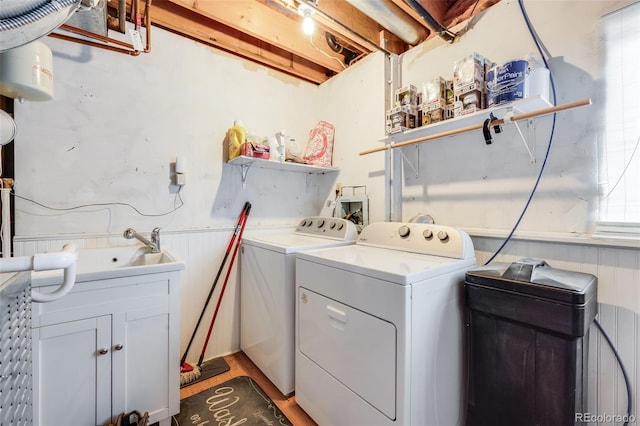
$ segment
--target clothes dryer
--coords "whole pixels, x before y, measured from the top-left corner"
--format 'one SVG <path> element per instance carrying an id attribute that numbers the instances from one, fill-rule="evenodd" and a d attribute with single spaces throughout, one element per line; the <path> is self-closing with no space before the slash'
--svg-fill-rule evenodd
<path id="1" fill-rule="evenodd" d="M 240 337 L 241 348 L 244 352 L 285 396 L 294 392 L 294 363 L 295 295 L 295 255 L 305 250 L 354 244 L 358 235 L 355 225 L 351 222 L 343 219 L 330 217 L 310 217 L 301 220 L 293 232 L 258 236 L 243 239 L 241 253 L 241 282 L 240 287 L 241 315 Z"/>
<path id="2" fill-rule="evenodd" d="M 455 228 L 430 224 L 385 222 L 372 224 L 364 228 L 355 245 L 314 250 L 299 253 L 296 264 L 296 342 L 295 375 L 296 401 L 320 426 L 337 425 L 442 425 L 451 426 L 464 424 L 463 312 L 461 299 L 466 271 L 476 265 L 471 239 L 466 233 Z"/>

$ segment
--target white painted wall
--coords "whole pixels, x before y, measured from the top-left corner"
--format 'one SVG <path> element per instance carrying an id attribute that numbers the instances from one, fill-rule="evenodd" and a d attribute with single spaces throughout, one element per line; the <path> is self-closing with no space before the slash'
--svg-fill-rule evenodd
<path id="1" fill-rule="evenodd" d="M 597 179 L 598 130 L 601 122 L 596 93 L 599 76 L 598 65 L 598 29 L 600 16 L 626 1 L 526 1 L 525 6 L 537 33 L 551 56 L 549 63 L 555 80 L 559 104 L 590 98 L 596 102 L 594 106 L 559 113 L 552 147 L 543 178 L 527 215 L 519 226 L 521 230 L 570 234 L 591 233 L 596 218 L 598 190 Z M 419 144 L 419 177 L 405 167 L 403 216 L 407 219 L 418 211 L 428 212 L 439 222 L 468 228 L 511 229 L 524 205 L 542 165 L 550 136 L 552 117 L 535 119 L 529 129 L 526 122 L 520 122 L 523 132 L 535 149 L 536 163 L 530 166 L 528 155 L 514 125 L 505 126 L 502 134 L 494 137 L 494 144 L 487 146 L 480 131 Z M 412 84 L 421 87 L 427 80 L 441 76 L 451 80 L 454 62 L 475 51 L 499 64 L 515 59 L 525 59 L 528 54 L 537 51 L 525 24 L 516 0 L 503 0 L 481 15 L 470 26 L 470 31 L 453 45 L 435 39 L 403 54 L 403 85 Z M 414 147 L 403 148 L 408 158 L 415 159 Z M 482 116 L 468 125 L 482 123 L 486 117 Z M 505 112 L 499 111 L 496 115 L 501 118 Z"/>
<path id="2" fill-rule="evenodd" d="M 357 154 L 374 143 L 384 135 L 385 97 L 385 55 L 377 51 L 363 59 L 357 64 L 324 83 L 320 88 L 316 102 L 320 110 L 321 116 L 326 117 L 329 122 L 336 123 L 337 133 L 340 142 L 336 144 L 334 152 L 334 163 L 340 165 L 341 171 L 338 182 L 345 186 L 356 186 L 365 185 L 369 201 L 369 221 L 373 222 L 385 220 L 384 155 L 361 157 Z M 321 214 L 332 216 L 333 207 L 327 208 L 326 204 Z M 344 187 L 344 195 L 351 195 L 353 190 Z M 365 189 L 359 188 L 354 191 L 358 195 L 364 193 Z"/>
<path id="3" fill-rule="evenodd" d="M 133 57 L 48 38 L 43 40 L 54 52 L 55 100 L 41 103 L 15 103 L 15 114 L 20 133 L 16 141 L 16 195 L 59 209 L 69 209 L 79 205 L 100 204 L 72 210 L 53 210 L 16 197 L 16 227 L 15 252 L 18 256 L 60 249 L 65 242 L 74 242 L 81 248 L 129 244 L 121 235 L 128 226 L 145 233 L 160 225 L 162 244 L 184 260 L 187 266 L 182 275 L 182 348 L 185 348 L 217 272 L 236 221 L 245 200 L 253 204 L 245 235 L 288 229 L 304 216 L 333 214 L 325 201 L 333 199 L 336 180 L 347 184 L 369 184 L 377 221 L 382 220 L 384 187 L 370 185 L 370 170 L 377 170 L 377 180 L 385 174 L 375 158 L 370 159 L 374 166 L 356 164 L 354 157 L 359 145 L 382 136 L 384 112 L 384 55 L 372 55 L 321 87 L 298 81 L 154 27 L 152 53 Z M 311 128 L 320 120 L 327 120 L 336 126 L 334 165 L 344 169 L 345 177 L 338 173 L 319 175 L 254 168 L 249 169 L 246 190 L 241 187 L 241 167 L 224 164 L 224 135 L 237 117 L 258 135 L 271 135 L 283 128 L 304 148 Z M 239 310 L 236 262 L 205 358 L 239 350 Z M 130 204 L 146 215 L 168 212 L 181 203 L 170 180 L 171 166 L 177 155 L 185 157 L 187 184 L 179 194 L 185 205 L 170 215 L 145 217 L 120 202 Z M 198 358 L 208 324 L 202 325 L 188 359 Z M 217 301 L 223 282 L 223 273 L 212 301 Z M 211 302 L 205 322 L 210 318 L 216 303 Z"/>
<path id="4" fill-rule="evenodd" d="M 134 57 L 52 39 L 44 39 L 54 52 L 55 99 L 49 102 L 16 104 L 16 120 L 21 132 L 16 143 L 16 191 L 19 195 L 59 209 L 94 203 L 129 203 L 145 214 L 154 215 L 169 211 L 178 203 L 175 186 L 170 185 L 170 164 L 178 155 L 185 158 L 187 184 L 180 193 L 185 205 L 173 214 L 155 218 L 141 216 L 128 207 L 117 205 L 84 208 L 69 212 L 51 211 L 20 199 L 16 200 L 16 234 L 21 235 L 69 233 L 120 233 L 129 225 L 144 232 L 160 225 L 164 230 L 227 226 L 234 223 L 246 199 L 253 203 L 253 224 L 289 224 L 293 218 L 316 213 L 332 185 L 324 177 L 306 179 L 304 175 L 250 170 L 247 190 L 241 190 L 240 167 L 225 165 L 223 159 L 225 134 L 235 119 L 242 119 L 246 127 L 259 135 L 272 135 L 283 127 L 305 146 L 308 132 L 317 120 L 318 108 L 314 101 L 319 87 L 265 69 L 188 40 L 154 28 L 152 52 Z"/>

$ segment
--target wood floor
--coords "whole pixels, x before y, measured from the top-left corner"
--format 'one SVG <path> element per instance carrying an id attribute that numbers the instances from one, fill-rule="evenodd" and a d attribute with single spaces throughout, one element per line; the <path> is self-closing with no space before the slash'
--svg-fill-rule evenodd
<path id="1" fill-rule="evenodd" d="M 181 389 L 180 394 L 181 399 L 185 398 L 217 385 L 238 376 L 249 376 L 262 388 L 291 422 L 295 426 L 318 426 L 297 404 L 295 400 L 295 396 L 285 397 L 278 390 L 243 352 L 239 352 L 223 357 L 230 367 L 229 371 L 185 387 Z"/>

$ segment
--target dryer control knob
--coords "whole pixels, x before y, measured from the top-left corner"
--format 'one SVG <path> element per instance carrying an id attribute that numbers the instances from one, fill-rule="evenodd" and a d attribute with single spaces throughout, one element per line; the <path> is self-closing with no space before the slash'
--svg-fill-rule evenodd
<path id="1" fill-rule="evenodd" d="M 339 230 L 342 230 L 344 228 L 344 224 L 343 223 L 339 223 L 337 226 L 338 231 Z"/>
<path id="2" fill-rule="evenodd" d="M 309 220 L 306 225 L 309 227 L 312 225 L 313 221 L 311 220 Z"/>
<path id="3" fill-rule="evenodd" d="M 398 233 L 400 237 L 404 238 L 408 236 L 410 233 L 410 229 L 407 225 L 403 225 L 398 229 Z"/>
<path id="4" fill-rule="evenodd" d="M 322 220 L 319 220 L 317 227 L 320 228 L 322 228 L 324 225 L 325 224 L 325 220 L 321 219 Z"/>
<path id="5" fill-rule="evenodd" d="M 336 222 L 331 222 L 330 227 L 330 229 L 335 229 L 336 227 Z"/>
<path id="6" fill-rule="evenodd" d="M 433 232 L 429 229 L 425 229 L 427 230 L 423 231 L 423 235 L 426 240 L 431 240 L 433 237 Z"/>
<path id="7" fill-rule="evenodd" d="M 445 231 L 439 231 L 437 235 L 438 239 L 442 242 L 447 242 L 449 239 L 448 233 Z"/>
<path id="8" fill-rule="evenodd" d="M 300 225 L 301 226 L 305 226 L 307 224 L 306 220 L 303 220 Z"/>

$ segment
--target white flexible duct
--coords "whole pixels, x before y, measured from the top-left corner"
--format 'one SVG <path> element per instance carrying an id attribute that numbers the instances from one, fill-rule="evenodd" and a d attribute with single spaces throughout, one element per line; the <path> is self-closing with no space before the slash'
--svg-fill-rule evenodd
<path id="1" fill-rule="evenodd" d="M 10 272 L 37 271 L 45 271 L 63 269 L 64 273 L 63 283 L 57 290 L 51 293 L 41 293 L 32 289 L 32 300 L 36 302 L 44 303 L 56 300 L 66 295 L 73 287 L 75 283 L 76 273 L 77 250 L 75 244 L 65 244 L 61 252 L 49 253 L 42 253 L 31 256 L 27 256 L 4 258 L 0 258 L 0 273 Z"/>
<path id="2" fill-rule="evenodd" d="M 29 43 L 47 34 L 62 25 L 80 6 L 82 0 L 2 0 L 2 10 L 0 14 L 0 52 Z"/>

